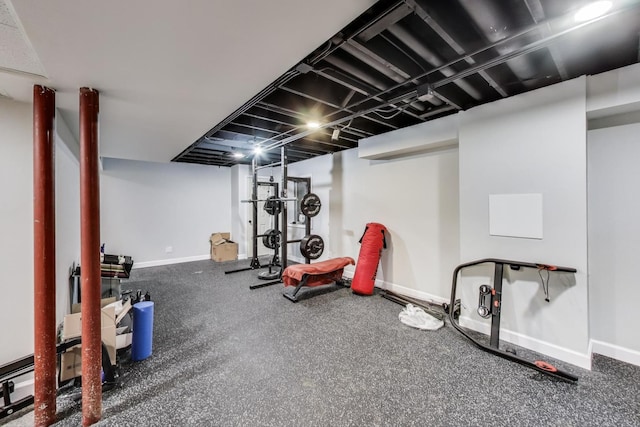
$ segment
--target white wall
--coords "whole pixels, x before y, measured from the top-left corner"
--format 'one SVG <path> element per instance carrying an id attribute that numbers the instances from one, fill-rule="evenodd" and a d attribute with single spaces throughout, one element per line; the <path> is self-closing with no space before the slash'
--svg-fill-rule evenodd
<path id="1" fill-rule="evenodd" d="M 587 100 L 586 109 L 588 118 L 591 119 L 632 112 L 640 110 L 640 63 L 636 63 L 631 65 L 596 75 L 587 77 Z"/>
<path id="2" fill-rule="evenodd" d="M 340 249 L 335 246 L 339 239 L 332 239 L 332 234 L 339 235 L 340 227 L 332 228 L 331 220 L 335 218 L 330 215 L 331 209 L 337 201 L 331 197 L 334 188 L 340 185 L 340 178 L 332 175 L 332 155 L 327 155 L 296 163 L 289 165 L 287 171 L 289 177 L 311 178 L 311 191 L 320 197 L 322 205 L 319 214 L 311 219 L 311 233 L 322 236 L 325 243 L 325 249 L 322 256 L 317 261 L 343 256 Z M 303 224 L 288 227 L 288 240 L 299 239 L 303 238 L 305 234 L 305 228 Z M 299 243 L 289 244 L 288 251 L 288 257 L 299 262 L 306 261 L 300 252 Z M 289 217 L 293 219 L 293 203 L 289 201 L 288 210 Z M 288 197 L 294 197 L 293 193 L 289 192 Z M 289 191 L 293 188 L 290 181 Z M 340 217 L 336 215 L 336 222 Z M 331 233 L 337 231 L 339 233 Z"/>
<path id="3" fill-rule="evenodd" d="M 501 325 L 507 332 L 502 334 L 502 338 L 584 367 L 589 367 L 588 346 L 589 342 L 587 284 L 586 199 L 586 148 L 585 81 L 584 77 L 478 107 L 461 113 L 459 138 L 460 162 L 460 251 L 463 262 L 490 257 L 574 267 L 579 271 L 574 275 L 552 275 L 550 287 L 551 303 L 545 302 L 536 271 L 511 274 L 511 281 L 505 281 Z M 490 194 L 518 194 L 534 193 L 543 195 L 543 240 L 490 236 L 488 200 Z M 492 270 L 476 270 L 460 280 L 461 287 L 471 289 L 471 298 L 463 309 L 463 316 L 480 321 L 476 313 L 478 285 L 489 281 L 477 279 L 476 275 L 492 275 Z"/>
<path id="4" fill-rule="evenodd" d="M 449 300 L 451 272 L 459 261 L 458 234 L 458 150 L 453 149 L 383 161 L 359 159 L 357 149 L 353 149 L 289 165 L 289 175 L 312 176 L 312 190 L 321 197 L 323 205 L 320 214 L 313 219 L 313 232 L 325 238 L 325 253 L 321 259 L 331 257 L 350 256 L 357 260 L 360 248 L 359 241 L 367 222 L 380 222 L 389 229 L 388 248 L 383 254 L 378 278 L 381 286 L 416 297 Z"/>
<path id="5" fill-rule="evenodd" d="M 0 99 L 0 178 L 5 185 L 0 186 L 3 203 L 0 204 L 0 234 L 4 243 L 0 246 L 0 268 L 3 272 L 3 279 L 0 283 L 0 325 L 6 325 L 0 328 L 0 365 L 33 353 L 33 288 L 33 168 L 32 105 Z M 56 319 L 58 324 L 69 311 L 69 267 L 79 259 L 79 188 L 77 160 L 58 132 L 60 128 L 59 117 L 56 117 L 55 158 L 56 190 Z M 73 140 L 67 141 L 69 145 L 78 144 Z"/>
<path id="6" fill-rule="evenodd" d="M 32 105 L 5 100 L 0 98 L 0 183 L 0 194 L 2 202 L 0 206 L 0 234 L 2 241 L 0 248 L 0 269 L 3 273 L 0 287 L 0 365 L 33 353 L 33 188 L 33 168 Z"/>
<path id="7" fill-rule="evenodd" d="M 640 154 L 640 123 L 591 131 L 588 136 L 588 148 L 589 278 L 589 315 L 594 352 L 640 365 L 640 311 L 636 308 L 640 298 L 640 287 L 637 282 L 637 265 L 640 248 L 640 188 L 637 184 L 640 180 L 640 171 L 637 164 Z"/>
<path id="8" fill-rule="evenodd" d="M 70 275 L 73 264 L 79 264 L 80 256 L 80 198 L 79 165 L 74 149 L 78 146 L 77 142 L 70 132 L 61 130 L 66 129 L 66 125 L 63 121 L 59 113 L 56 113 L 56 151 L 55 155 L 56 181 L 56 313 L 57 323 L 62 322 L 64 315 L 70 312 L 72 294 L 71 292 Z"/>
<path id="9" fill-rule="evenodd" d="M 238 243 L 238 252 L 239 258 L 246 258 L 248 253 L 247 242 L 248 211 L 246 203 L 241 203 L 240 200 L 248 199 L 248 181 L 247 177 L 251 175 L 250 165 L 236 165 L 231 168 L 231 197 L 230 201 L 231 205 L 231 234 L 232 240 Z"/>
<path id="10" fill-rule="evenodd" d="M 231 231 L 231 169 L 227 168 L 179 163 L 155 163 L 104 158 L 101 176 L 101 241 L 106 244 L 106 253 L 129 255 L 134 258 L 134 268 L 208 258 L 210 252 L 209 235 L 216 231 Z"/>

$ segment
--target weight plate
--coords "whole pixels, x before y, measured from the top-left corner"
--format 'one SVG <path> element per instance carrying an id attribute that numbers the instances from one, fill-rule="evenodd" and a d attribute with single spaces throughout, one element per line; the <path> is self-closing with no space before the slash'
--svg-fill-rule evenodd
<path id="1" fill-rule="evenodd" d="M 276 215 L 280 213 L 282 208 L 281 201 L 275 196 L 272 196 L 268 197 L 264 204 L 263 209 L 270 215 Z"/>
<path id="2" fill-rule="evenodd" d="M 309 235 L 301 239 L 300 246 L 300 250 L 302 255 L 306 258 L 313 260 L 318 259 L 322 254 L 324 250 L 324 242 L 322 238 L 318 235 Z"/>
<path id="3" fill-rule="evenodd" d="M 262 241 L 264 246 L 270 249 L 275 249 L 279 246 L 280 242 L 280 231 L 273 229 L 268 229 L 262 237 Z"/>
<path id="4" fill-rule="evenodd" d="M 307 193 L 302 199 L 300 203 L 300 209 L 303 214 L 307 217 L 313 217 L 317 215 L 320 211 L 321 207 L 321 203 L 320 199 L 316 194 L 312 193 Z"/>

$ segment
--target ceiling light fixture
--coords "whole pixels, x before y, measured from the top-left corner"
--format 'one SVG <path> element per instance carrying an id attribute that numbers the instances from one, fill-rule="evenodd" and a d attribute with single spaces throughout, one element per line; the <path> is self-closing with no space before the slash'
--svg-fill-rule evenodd
<path id="1" fill-rule="evenodd" d="M 319 129 L 320 127 L 320 123 L 316 121 L 310 121 L 305 125 L 310 129 Z"/>
<path id="2" fill-rule="evenodd" d="M 253 151 L 254 154 L 259 155 L 262 153 L 262 147 L 258 146 L 256 146 Z"/>
<path id="3" fill-rule="evenodd" d="M 245 155 L 243 153 L 239 152 L 233 152 L 232 154 L 234 158 L 240 159 L 245 157 Z"/>
<path id="4" fill-rule="evenodd" d="M 584 6 L 578 10 L 574 16 L 574 20 L 577 22 L 583 22 L 588 21 L 603 15 L 611 9 L 613 2 L 611 1 L 595 1 Z"/>

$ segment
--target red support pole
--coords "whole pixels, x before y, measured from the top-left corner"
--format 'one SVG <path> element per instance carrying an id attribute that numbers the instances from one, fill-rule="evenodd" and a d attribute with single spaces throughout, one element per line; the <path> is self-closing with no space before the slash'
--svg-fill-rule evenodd
<path id="1" fill-rule="evenodd" d="M 34 426 L 48 426 L 56 422 L 56 315 L 55 304 L 56 300 L 55 223 L 55 169 L 54 150 L 55 92 L 51 89 L 36 84 L 33 89 L 33 100 L 34 216 Z"/>
<path id="2" fill-rule="evenodd" d="M 99 94 L 97 90 L 86 88 L 80 88 L 80 190 L 81 212 L 81 294 L 82 330 L 82 426 L 88 426 L 100 420 L 102 409 L 101 360 L 101 309 L 100 305 L 101 293 L 100 258 L 100 210 L 98 156 L 98 126 Z"/>

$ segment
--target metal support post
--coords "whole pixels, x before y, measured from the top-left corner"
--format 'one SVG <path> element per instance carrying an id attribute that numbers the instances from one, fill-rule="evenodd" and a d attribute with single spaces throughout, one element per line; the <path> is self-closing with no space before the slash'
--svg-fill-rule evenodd
<path id="1" fill-rule="evenodd" d="M 48 426 L 56 421 L 56 305 L 55 208 L 55 167 L 54 152 L 55 92 L 51 89 L 36 84 L 33 89 L 33 125 L 34 221 L 34 385 L 34 426 Z M 5 401 L 9 394 L 5 393 Z"/>
<path id="2" fill-rule="evenodd" d="M 102 391 L 101 376 L 102 358 L 101 335 L 101 309 L 100 305 L 101 293 L 100 258 L 100 193 L 98 163 L 98 128 L 99 94 L 97 90 L 86 88 L 80 88 L 80 173 L 81 231 L 81 286 L 82 298 L 81 302 L 82 320 L 82 425 L 88 426 L 100 420 L 102 409 Z"/>
<path id="3" fill-rule="evenodd" d="M 282 203 L 281 216 L 282 229 L 281 248 L 281 274 L 285 270 L 288 264 L 288 256 L 287 252 L 288 248 L 288 219 L 287 202 Z M 280 196 L 283 198 L 287 198 L 287 188 L 288 184 L 287 175 L 287 163 L 286 150 L 285 146 L 281 146 L 281 181 Z"/>
<path id="4" fill-rule="evenodd" d="M 499 262 L 495 262 L 494 272 L 493 287 L 492 291 L 491 306 L 492 319 L 490 345 L 495 348 L 499 348 L 500 323 L 501 317 L 501 305 L 503 281 L 503 272 L 504 264 Z"/>
<path id="5" fill-rule="evenodd" d="M 252 204 L 252 223 L 253 237 L 252 241 L 253 251 L 252 255 L 251 268 L 259 268 L 260 264 L 258 256 L 258 207 L 255 201 L 258 197 L 258 177 L 257 160 L 257 156 L 254 156 L 252 163 L 253 176 L 252 189 L 252 200 L 255 200 Z"/>

